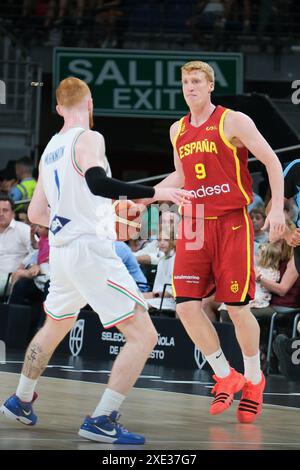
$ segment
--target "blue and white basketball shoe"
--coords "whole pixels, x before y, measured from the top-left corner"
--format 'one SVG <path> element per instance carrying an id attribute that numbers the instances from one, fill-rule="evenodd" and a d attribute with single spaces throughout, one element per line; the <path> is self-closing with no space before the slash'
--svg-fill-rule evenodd
<path id="1" fill-rule="evenodd" d="M 132 433 L 123 427 L 118 421 L 120 415 L 117 411 L 113 411 L 110 415 L 99 416 L 94 418 L 86 417 L 79 431 L 79 435 L 84 438 L 99 442 L 118 444 L 137 445 L 141 445 L 145 443 L 145 439 L 144 436 Z"/>
<path id="2" fill-rule="evenodd" d="M 32 405 L 38 396 L 36 392 L 34 392 L 33 398 L 31 402 L 24 402 L 19 399 L 16 395 L 13 395 L 5 401 L 5 403 L 1 406 L 0 411 L 3 414 L 8 418 L 13 420 L 17 420 L 26 425 L 35 425 L 37 421 L 37 416 L 34 414 Z"/>

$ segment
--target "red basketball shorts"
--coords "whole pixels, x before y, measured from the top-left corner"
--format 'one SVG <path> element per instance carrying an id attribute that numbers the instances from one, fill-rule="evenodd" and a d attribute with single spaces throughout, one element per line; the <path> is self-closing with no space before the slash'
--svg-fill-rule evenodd
<path id="1" fill-rule="evenodd" d="M 255 292 L 255 279 L 253 254 L 254 246 L 254 239 L 252 223 L 246 208 L 242 208 L 214 219 L 183 219 L 179 228 L 173 279 L 173 285 L 175 297 L 182 297 L 194 299 L 201 299 L 208 296 L 215 291 L 215 300 L 222 302 L 245 302 L 247 295 L 253 300 Z"/>

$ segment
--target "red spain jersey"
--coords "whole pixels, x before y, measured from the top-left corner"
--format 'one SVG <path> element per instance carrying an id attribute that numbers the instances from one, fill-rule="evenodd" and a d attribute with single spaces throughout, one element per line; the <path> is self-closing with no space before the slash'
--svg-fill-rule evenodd
<path id="1" fill-rule="evenodd" d="M 190 113 L 180 120 L 177 134 L 173 142 L 180 159 L 185 177 L 185 184 L 184 189 L 191 191 L 194 196 L 191 207 L 187 206 L 185 211 L 187 215 L 194 217 L 202 213 L 196 210 L 198 204 L 204 204 L 204 217 L 216 217 L 246 206 L 253 201 L 252 179 L 248 170 L 248 150 L 244 147 L 239 149 L 229 142 L 224 134 L 224 119 L 229 110 L 221 106 L 217 106 L 207 121 L 197 128 L 190 124 Z"/>

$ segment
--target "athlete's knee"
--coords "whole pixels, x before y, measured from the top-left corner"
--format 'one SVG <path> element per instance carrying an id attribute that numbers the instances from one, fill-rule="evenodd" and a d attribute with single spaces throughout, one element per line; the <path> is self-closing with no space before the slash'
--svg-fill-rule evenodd
<path id="1" fill-rule="evenodd" d="M 142 350 L 146 350 L 151 352 L 157 343 L 158 339 L 158 335 L 156 330 L 147 312 L 143 311 L 140 315 L 136 315 L 125 324 L 119 326 L 120 331 L 124 334 L 127 342 L 134 342 Z"/>
<path id="2" fill-rule="evenodd" d="M 227 305 L 227 307 L 228 313 L 232 321 L 235 325 L 237 325 L 245 321 L 246 318 L 253 315 L 251 312 L 249 304 L 245 305 L 243 305 L 237 306 Z"/>
<path id="3" fill-rule="evenodd" d="M 203 313 L 201 307 L 201 303 L 199 302 L 183 302 L 185 303 L 181 303 L 177 304 L 176 308 L 176 312 L 178 316 L 181 321 L 186 323 L 194 320 L 196 314 L 200 320 L 200 316 L 204 314 Z"/>
<path id="4" fill-rule="evenodd" d="M 141 344 L 141 349 L 145 348 L 151 352 L 157 343 L 158 341 L 158 334 L 152 322 L 151 323 L 149 322 L 143 329 L 139 331 L 138 336 L 138 340 Z"/>

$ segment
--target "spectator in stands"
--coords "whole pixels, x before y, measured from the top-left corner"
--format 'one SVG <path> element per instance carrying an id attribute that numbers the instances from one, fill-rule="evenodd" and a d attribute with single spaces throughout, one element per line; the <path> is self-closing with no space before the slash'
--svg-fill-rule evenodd
<path id="1" fill-rule="evenodd" d="M 141 292 L 145 292 L 149 291 L 149 286 L 147 280 L 140 267 L 134 255 L 128 245 L 124 242 L 119 241 L 115 241 L 115 247 L 117 255 L 121 258 L 122 261 L 125 265 L 129 273 L 133 278 L 137 284 Z"/>
<path id="2" fill-rule="evenodd" d="M 203 42 L 203 32 L 213 32 L 218 24 L 224 16 L 224 6 L 222 0 L 198 0 L 195 5 L 194 12 L 192 18 L 187 20 L 187 25 L 191 30 L 193 39 L 197 42 Z"/>
<path id="3" fill-rule="evenodd" d="M 159 243 L 157 239 L 147 242 L 142 248 L 137 251 L 134 252 L 134 256 L 135 256 L 139 264 L 144 265 L 157 265 L 159 261 L 159 260 L 163 255 L 159 247 Z"/>
<path id="4" fill-rule="evenodd" d="M 39 237 L 37 234 L 38 230 L 38 226 L 37 225 L 30 222 L 28 216 L 27 210 L 23 209 L 22 209 L 15 214 L 15 219 L 20 222 L 24 223 L 30 226 L 31 244 L 31 251 L 36 250 L 38 249 L 38 245 Z"/>
<path id="5" fill-rule="evenodd" d="M 171 234 L 174 234 L 175 238 L 177 238 L 178 224 L 179 226 L 180 218 L 179 213 L 174 211 L 169 210 L 165 210 L 161 212 L 160 221 L 160 225 L 164 232 L 167 236 L 169 239 L 171 236 Z"/>
<path id="6" fill-rule="evenodd" d="M 132 252 L 135 253 L 145 247 L 148 242 L 148 240 L 146 239 L 129 239 L 127 243 Z"/>
<path id="7" fill-rule="evenodd" d="M 240 23 L 242 24 L 242 30 L 246 33 L 250 31 L 251 13 L 251 0 L 223 0 L 224 8 L 224 17 L 227 22 L 234 22 L 235 24 Z"/>
<path id="8" fill-rule="evenodd" d="M 157 265 L 159 260 L 163 256 L 163 252 L 159 248 L 159 243 L 157 239 L 151 240 L 151 239 L 147 242 L 143 241 L 139 241 L 134 244 L 133 245 L 140 245 L 139 249 L 135 251 L 133 250 L 137 260 L 139 264 L 144 265 Z M 179 220 L 179 215 L 172 211 L 168 210 L 163 210 L 160 216 L 160 227 L 164 227 L 164 230 L 167 238 L 170 238 L 170 233 L 175 233 Z M 132 248 L 132 243 L 130 245 Z"/>
<path id="9" fill-rule="evenodd" d="M 28 157 L 24 157 L 17 161 L 15 166 L 17 179 L 18 179 L 19 183 L 10 190 L 9 195 L 14 202 L 25 201 L 30 201 L 36 186 L 36 180 L 32 177 L 33 169 L 33 165 L 31 159 Z M 29 205 L 25 203 L 23 204 L 18 204 L 16 208 L 16 212 L 17 211 Z"/>
<path id="10" fill-rule="evenodd" d="M 262 51 L 266 46 L 266 41 L 265 34 L 272 35 L 272 40 L 270 44 L 278 50 L 281 44 L 283 36 L 283 30 L 286 26 L 289 15 L 289 10 L 290 6 L 288 1 L 278 0 L 274 1 L 266 0 L 261 0 L 258 15 L 258 24 L 257 29 L 258 39 L 260 43 Z"/>
<path id="11" fill-rule="evenodd" d="M 279 267 L 281 260 L 281 249 L 282 243 L 280 242 L 275 244 L 267 243 L 260 245 L 257 255 L 256 264 L 256 285 L 255 296 L 254 300 L 250 301 L 251 308 L 264 308 L 269 306 L 271 300 L 272 294 L 266 287 L 261 284 L 260 280 L 262 276 L 266 279 L 271 281 L 278 282 L 280 277 Z"/>
<path id="12" fill-rule="evenodd" d="M 144 296 L 147 300 L 149 306 L 155 309 L 160 309 L 161 299 L 164 292 L 164 297 L 162 305 L 162 309 L 169 309 L 174 310 L 174 316 L 175 314 L 176 305 L 174 299 L 171 285 L 172 281 L 173 272 L 175 256 L 175 247 L 176 243 L 174 237 L 174 232 L 170 239 L 169 233 L 165 233 L 162 228 L 159 238 L 159 248 L 163 255 L 159 260 L 152 292 L 145 293 Z M 170 285 L 165 287 L 165 283 Z"/>
<path id="13" fill-rule="evenodd" d="M 11 277 L 12 291 L 9 299 L 9 303 L 16 304 L 31 304 L 45 299 L 45 286 L 49 279 L 49 254 L 48 229 L 39 225 L 37 230 L 39 235 L 38 250 L 36 250 L 24 259 L 23 262 L 16 272 L 13 273 Z"/>
<path id="14" fill-rule="evenodd" d="M 258 207 L 252 209 L 250 213 L 250 217 L 252 221 L 254 232 L 254 241 L 260 244 L 260 243 L 264 243 L 268 242 L 268 233 L 265 231 L 261 230 L 264 225 L 266 217 L 265 210 L 264 206 L 256 206 Z"/>
<path id="15" fill-rule="evenodd" d="M 31 243 L 30 238 L 30 227 L 26 224 L 14 220 L 15 213 L 14 208 L 14 203 L 8 196 L 0 195 L 0 296 L 5 295 L 5 290 L 8 284 L 8 279 L 10 274 L 17 270 L 18 267 L 24 258 L 30 251 L 30 247 Z"/>
<path id="16" fill-rule="evenodd" d="M 98 0 L 96 7 L 96 22 L 99 26 L 99 30 L 104 34 L 99 45 L 100 47 L 105 48 L 112 48 L 117 47 L 118 43 L 118 19 L 123 15 L 122 8 L 122 0 Z"/>
<path id="17" fill-rule="evenodd" d="M 294 256 L 288 261 L 282 261 L 279 267 L 280 274 L 280 278 L 279 282 L 275 282 L 267 279 L 262 275 L 259 279 L 260 284 L 267 289 L 273 294 L 271 304 L 272 306 L 276 306 L 276 310 L 279 311 L 281 306 L 285 312 L 288 308 L 292 309 L 299 308 L 300 290 L 300 277 L 295 266 Z"/>
<path id="18" fill-rule="evenodd" d="M 4 194 L 8 195 L 13 186 L 15 186 L 17 182 L 17 179 L 15 171 L 15 160 L 10 160 L 7 164 L 6 168 L 1 171 L 0 172 L 0 192 Z"/>

